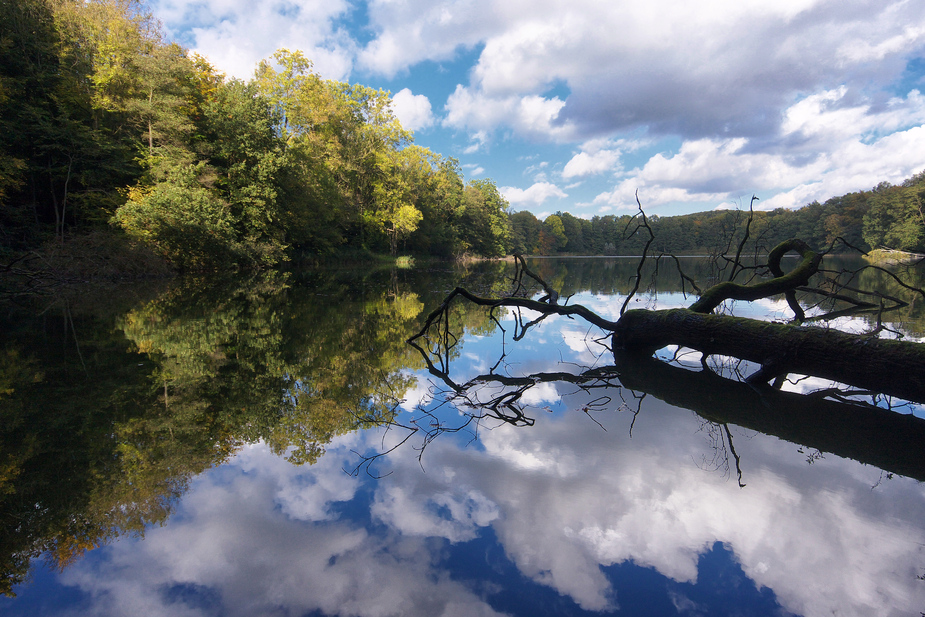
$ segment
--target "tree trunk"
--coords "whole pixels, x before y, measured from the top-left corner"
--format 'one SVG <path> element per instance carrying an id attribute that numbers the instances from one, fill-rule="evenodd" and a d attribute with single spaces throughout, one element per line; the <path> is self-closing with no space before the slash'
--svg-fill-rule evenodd
<path id="1" fill-rule="evenodd" d="M 675 406 L 692 410 L 706 419 L 721 424 L 728 423 L 778 437 L 791 442 L 868 464 L 925 482 L 925 421 L 909 414 L 899 414 L 893 411 L 843 403 L 806 395 L 775 390 L 768 386 L 757 387 L 723 378 L 709 371 L 694 371 L 670 365 L 652 358 L 641 358 L 618 351 L 615 355 L 615 369 L 623 386 L 639 392 L 644 392 Z"/>
<path id="2" fill-rule="evenodd" d="M 708 355 L 730 356 L 761 364 L 763 368 L 750 381 L 767 381 L 777 376 L 789 373 L 810 375 L 916 402 L 925 402 L 925 344 L 866 337 L 819 327 L 803 327 L 766 322 L 743 318 L 697 313 L 683 308 L 659 311 L 639 310 L 628 311 L 621 317 L 614 330 L 612 339 L 614 351 L 625 351 L 650 355 L 656 350 L 669 345 L 691 348 Z"/>

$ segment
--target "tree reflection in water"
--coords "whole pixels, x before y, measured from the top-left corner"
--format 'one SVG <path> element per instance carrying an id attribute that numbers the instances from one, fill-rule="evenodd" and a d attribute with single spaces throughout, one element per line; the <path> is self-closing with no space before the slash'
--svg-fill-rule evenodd
<path id="1" fill-rule="evenodd" d="M 8 594 L 27 576 L 32 558 L 45 554 L 49 562 L 62 569 L 86 551 L 125 535 L 142 535 L 149 526 L 164 523 L 194 476 L 226 461 L 244 444 L 262 441 L 295 464 L 314 463 L 335 436 L 390 421 L 420 362 L 403 342 L 424 305 L 408 284 L 382 286 L 381 278 L 371 274 L 367 290 L 356 289 L 357 280 L 316 275 L 296 284 L 286 276 L 270 272 L 241 281 L 185 279 L 154 298 L 133 303 L 123 287 L 116 290 L 130 306 L 118 307 L 87 294 L 71 298 L 43 298 L 6 309 L 0 357 L 0 519 L 5 527 L 0 542 L 0 592 Z"/>
<path id="2" fill-rule="evenodd" d="M 490 316 L 480 307 L 458 306 L 448 316 L 448 342 L 426 358 L 403 341 L 423 325 L 423 308 L 437 305 L 456 274 L 360 277 L 259 278 L 221 290 L 197 280 L 105 319 L 76 302 L 55 305 L 32 323 L 10 308 L 4 335 L 2 448 L 4 471 L 0 506 L 4 519 L 20 521 L 3 535 L 4 559 L 10 588 L 40 553 L 75 562 L 65 579 L 102 599 L 128 601 L 138 588 L 169 589 L 168 600 L 204 593 L 233 615 L 285 606 L 296 612 L 370 614 L 377 605 L 416 615 L 436 596 L 485 615 L 514 609 L 502 598 L 556 591 L 575 614 L 632 607 L 632 590 L 615 578 L 641 566 L 683 606 L 708 561 L 725 555 L 749 585 L 773 587 L 786 610 L 814 614 L 821 607 L 870 612 L 915 608 L 921 562 L 913 546 L 925 538 L 915 513 L 922 511 L 920 490 L 899 476 L 921 479 L 921 422 L 906 414 L 839 399 L 840 395 L 760 390 L 736 380 L 750 369 L 737 363 L 705 367 L 681 350 L 664 360 L 615 357 L 586 329 L 558 317 L 524 329 L 533 319 L 529 313 Z M 570 270 L 606 303 L 604 288 L 620 278 L 602 259 L 583 272 L 576 263 L 542 263 L 555 279 Z M 77 560 L 82 550 L 142 531 L 146 541 L 116 543 L 93 560 Z M 838 457 L 867 462 L 897 477 L 871 491 L 877 476 Z M 727 470 L 742 469 L 743 490 L 697 468 Z M 362 583 L 362 573 L 372 567 L 396 594 Z M 380 480 L 344 475 L 365 460 Z M 413 431 L 416 437 L 386 459 L 378 456 Z M 503 279 L 492 275 L 469 284 L 489 289 Z M 474 569 L 448 563 L 449 555 L 470 559 Z M 525 592 L 495 587 L 516 577 Z M 807 455 L 816 460 L 819 474 L 805 475 Z M 783 473 L 800 463 L 799 482 Z M 272 452 L 312 466 L 293 467 Z M 707 441 L 689 438 L 703 424 Z M 757 430 L 798 445 L 761 438 Z M 698 412 L 693 423 L 677 407 Z M 671 288 L 657 299 L 671 305 Z M 912 321 L 897 326 L 913 332 L 918 326 Z"/>

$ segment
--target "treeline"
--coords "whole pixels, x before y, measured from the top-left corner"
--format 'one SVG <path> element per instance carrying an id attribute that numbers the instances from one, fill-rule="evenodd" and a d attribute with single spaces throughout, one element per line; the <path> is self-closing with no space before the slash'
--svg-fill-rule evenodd
<path id="1" fill-rule="evenodd" d="M 884 248 L 925 253 L 925 171 L 895 186 L 885 182 L 872 189 L 831 198 L 824 203 L 814 202 L 796 210 L 755 211 L 749 230 L 748 250 L 766 250 L 789 238 L 801 238 L 815 248 L 826 248 L 839 238 L 851 245 L 866 250 Z M 582 220 L 566 212 L 558 212 L 540 221 L 530 212 L 524 211 L 511 214 L 511 249 L 524 254 L 639 255 L 649 238 L 647 231 L 639 229 L 640 217 L 610 215 Z M 668 217 L 649 216 L 648 221 L 655 237 L 652 249 L 680 254 L 709 254 L 729 249 L 732 242 L 742 238 L 749 212 L 725 210 Z"/>
<path id="2" fill-rule="evenodd" d="M 320 255 L 348 248 L 380 252 L 403 250 L 445 256 L 469 252 L 489 256 L 504 254 L 508 243 L 507 204 L 491 180 L 464 182 L 458 162 L 417 146 L 393 114 L 388 92 L 320 78 L 302 53 L 283 50 L 260 64 L 250 82 L 226 78 L 205 60 L 165 40 L 156 21 L 140 0 L 0 0 L 0 252 L 10 255 L 53 241 L 64 243 L 82 232 L 107 228 L 147 247 L 181 269 L 274 265 L 297 251 Z"/>
<path id="3" fill-rule="evenodd" d="M 419 147 L 393 114 L 388 92 L 320 78 L 302 53 L 282 50 L 258 66 L 251 81 L 228 79 L 203 59 L 166 40 L 142 0 L 0 0 L 0 256 L 6 263 L 42 245 L 105 247 L 145 263 L 139 247 L 182 270 L 272 266 L 295 255 L 328 256 L 350 251 L 452 257 L 467 253 L 495 257 L 510 253 L 620 255 L 640 253 L 646 238 L 629 215 L 580 219 L 562 211 L 541 221 L 529 212 L 512 213 L 492 180 L 464 181 L 458 161 Z M 820 248 L 839 236 L 857 247 L 925 251 L 925 175 L 919 174 L 896 187 L 887 184 L 790 211 L 756 212 L 750 231 L 751 247 L 767 247 L 795 235 Z M 676 217 L 650 217 L 656 249 L 680 254 L 722 251 L 745 224 L 744 212 L 715 211 Z M 87 242 L 86 232 L 107 230 L 118 242 Z"/>

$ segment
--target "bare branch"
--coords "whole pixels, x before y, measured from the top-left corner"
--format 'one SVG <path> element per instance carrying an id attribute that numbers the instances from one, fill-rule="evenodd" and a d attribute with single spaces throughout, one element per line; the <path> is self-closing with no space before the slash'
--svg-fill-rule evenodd
<path id="1" fill-rule="evenodd" d="M 634 286 L 621 307 L 620 314 L 622 316 L 626 310 L 629 303 L 638 290 L 641 278 L 641 273 L 648 254 L 648 251 L 655 238 L 654 234 L 639 200 L 637 188 L 636 195 L 636 200 L 639 212 L 635 215 L 631 221 L 640 215 L 642 223 L 637 226 L 632 235 L 636 234 L 640 229 L 644 229 L 649 233 L 649 238 L 646 242 L 641 256 L 637 266 L 636 274 L 634 280 Z"/>

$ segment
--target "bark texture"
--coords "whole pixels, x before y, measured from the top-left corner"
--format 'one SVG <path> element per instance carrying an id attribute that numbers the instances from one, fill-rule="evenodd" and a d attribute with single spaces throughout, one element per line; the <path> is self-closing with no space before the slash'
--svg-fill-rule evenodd
<path id="1" fill-rule="evenodd" d="M 691 311 L 702 313 L 709 313 L 727 299 L 746 301 L 752 301 L 784 293 L 791 293 L 797 288 L 807 284 L 812 276 L 817 273 L 822 260 L 822 255 L 815 252 L 804 242 L 798 239 L 790 239 L 776 246 L 768 255 L 768 267 L 773 275 L 771 279 L 752 285 L 744 285 L 726 281 L 710 287 L 695 303 L 690 306 Z M 785 275 L 780 265 L 782 257 L 792 251 L 799 253 L 802 259 L 798 266 Z"/>
<path id="2" fill-rule="evenodd" d="M 674 345 L 695 349 L 707 355 L 730 356 L 761 364 L 763 369 L 750 381 L 767 381 L 779 375 L 790 373 L 810 375 L 917 402 L 925 402 L 925 345 L 856 335 L 825 328 L 787 325 L 734 317 L 697 313 L 685 308 L 659 311 L 639 310 L 626 311 L 617 324 L 612 335 L 613 350 L 648 355 L 665 346 Z"/>

